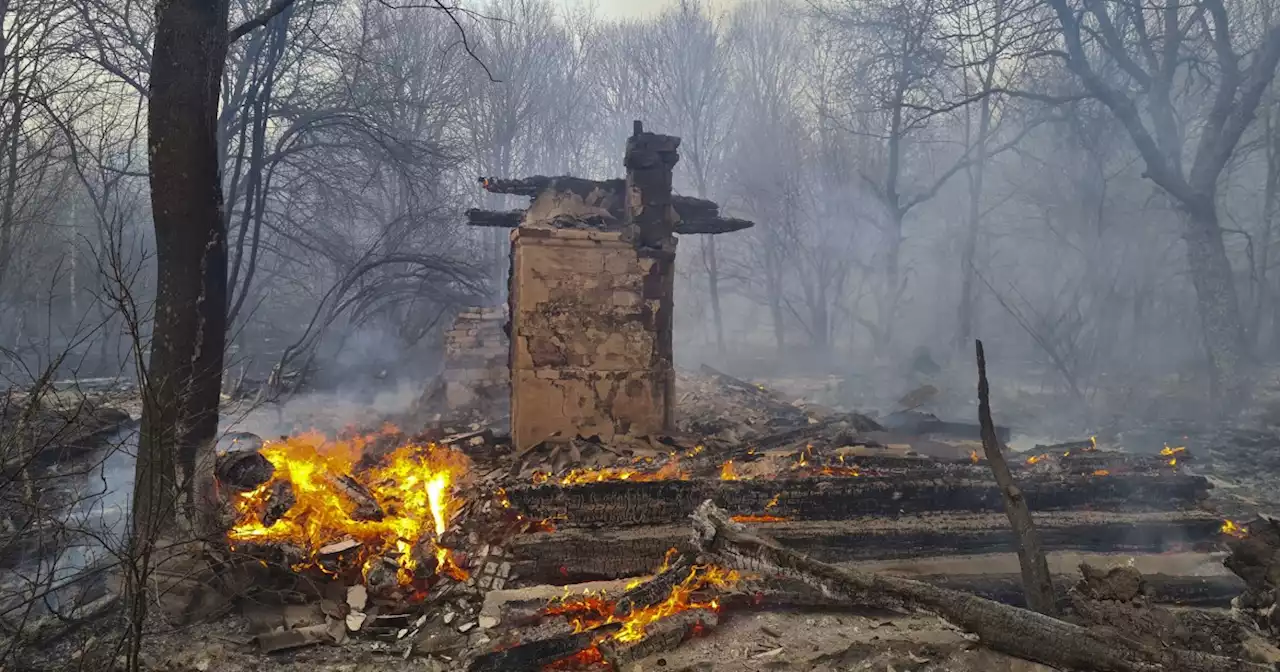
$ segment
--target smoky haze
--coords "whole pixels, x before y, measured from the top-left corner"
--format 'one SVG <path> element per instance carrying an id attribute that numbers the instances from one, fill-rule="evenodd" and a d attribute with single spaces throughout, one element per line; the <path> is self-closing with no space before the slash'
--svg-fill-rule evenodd
<path id="1" fill-rule="evenodd" d="M 465 227 L 463 210 L 520 208 L 520 200 L 481 192 L 475 175 L 617 177 L 632 121 L 682 138 L 675 191 L 716 200 L 727 214 L 755 221 L 755 228 L 723 236 L 683 236 L 679 242 L 676 335 L 678 365 L 709 363 L 742 376 L 792 379 L 793 388 L 835 404 L 885 410 L 910 389 L 929 382 L 941 389 L 934 411 L 972 415 L 973 338 L 985 340 L 997 391 L 996 413 L 1044 431 L 1071 431 L 1129 417 L 1201 416 L 1220 402 L 1241 405 L 1254 362 L 1272 360 L 1280 334 L 1271 257 L 1280 171 L 1280 106 L 1272 87 L 1280 36 L 1265 29 L 1269 0 L 1214 6 L 1214 22 L 1184 21 L 1168 35 L 1153 10 L 1115 6 L 1078 13 L 1070 0 L 741 0 L 735 2 L 502 0 L 469 3 L 455 22 L 439 11 L 352 0 L 300 1 L 230 47 L 218 121 L 230 254 L 228 377 L 232 386 L 285 390 L 301 379 L 326 403 L 400 406 L 440 370 L 442 333 L 459 309 L 503 301 L 508 259 L 507 231 Z M 31 100 L 0 119 L 5 187 L 0 193 L 0 340 L 10 351 L 2 371 L 11 381 L 66 350 L 60 377 L 129 376 L 146 346 L 155 287 L 147 179 L 145 100 L 151 11 L 139 0 L 14 0 L 5 17 L 23 42 L 5 42 L 3 100 Z M 254 428 L 271 434 L 295 427 L 294 418 L 257 418 Z M 266 8 L 265 0 L 233 2 L 233 24 Z M 1213 50 L 1212 31 L 1232 30 L 1231 58 Z"/>

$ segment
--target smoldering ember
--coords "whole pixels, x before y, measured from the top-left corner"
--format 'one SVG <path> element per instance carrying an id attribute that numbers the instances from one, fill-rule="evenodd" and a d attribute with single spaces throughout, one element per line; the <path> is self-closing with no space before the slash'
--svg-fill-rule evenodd
<path id="1" fill-rule="evenodd" d="M 1280 15 L 1268 5 L 1201 0 L 1153 5 L 1054 0 L 931 3 L 918 0 L 486 0 L 482 2 L 5 0 L 0 36 L 0 671 L 187 672 L 643 672 L 837 671 L 918 672 L 1280 672 L 1280 288 L 1274 268 L 1280 193 Z"/>

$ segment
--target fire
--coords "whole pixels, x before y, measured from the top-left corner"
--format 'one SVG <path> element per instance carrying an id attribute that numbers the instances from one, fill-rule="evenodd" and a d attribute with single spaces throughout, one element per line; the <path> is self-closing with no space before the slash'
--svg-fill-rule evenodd
<path id="1" fill-rule="evenodd" d="M 969 453 L 969 458 L 973 464 L 977 464 L 980 460 L 979 453 L 975 450 L 971 449 Z"/>
<path id="2" fill-rule="evenodd" d="M 699 444 L 681 454 L 673 451 L 666 456 L 666 462 L 656 470 L 647 470 L 640 465 L 649 465 L 655 461 L 652 457 L 637 458 L 632 461 L 632 467 L 580 468 L 573 469 L 567 474 L 557 479 L 545 472 L 535 471 L 532 476 L 532 481 L 536 484 L 543 484 L 555 480 L 561 485 L 572 485 L 616 480 L 641 482 L 664 480 L 688 480 L 690 476 L 686 469 L 681 465 L 681 458 L 693 457 L 705 451 L 705 446 Z"/>
<path id="3" fill-rule="evenodd" d="M 1093 472 L 1092 476 L 1105 476 L 1110 475 L 1110 471 L 1106 469 L 1098 469 Z"/>
<path id="4" fill-rule="evenodd" d="M 732 521 L 742 523 L 759 523 L 782 522 L 789 520 L 789 518 L 770 515 L 738 515 L 730 517 Z"/>
<path id="5" fill-rule="evenodd" d="M 564 614 L 577 633 L 614 623 L 621 623 L 622 627 L 608 637 L 618 642 L 635 642 L 643 639 L 647 627 L 655 622 L 674 614 L 693 609 L 704 609 L 719 611 L 720 605 L 714 598 L 704 602 L 695 598 L 694 592 L 709 588 L 728 589 L 740 582 L 742 578 L 739 572 L 711 565 L 694 565 L 688 569 L 688 574 L 668 595 L 662 602 L 648 607 L 640 608 L 620 617 L 614 615 L 615 602 L 599 594 L 589 592 L 563 598 L 544 610 L 548 614 Z"/>
<path id="6" fill-rule="evenodd" d="M 1186 450 L 1185 446 L 1183 446 L 1172 448 L 1166 444 L 1160 452 L 1160 456 L 1169 457 L 1168 465 L 1176 467 L 1178 460 L 1176 456 Z"/>
<path id="7" fill-rule="evenodd" d="M 406 443 L 393 451 L 379 464 L 358 473 L 355 467 L 365 448 L 377 435 L 332 441 L 316 431 L 277 441 L 267 441 L 260 452 L 276 469 L 271 481 L 236 498 L 237 523 L 227 535 L 232 542 L 289 542 L 311 552 L 313 558 L 303 565 L 317 566 L 315 554 L 322 546 L 347 537 L 361 542 L 361 556 L 367 560 L 388 554 L 397 558 L 399 580 L 406 584 L 412 581 L 420 560 L 413 551 L 425 541 L 433 545 L 438 571 L 465 577 L 465 572 L 455 564 L 448 551 L 437 544 L 463 501 L 453 496 L 453 488 L 469 467 L 469 459 L 458 451 L 429 444 Z M 266 504 L 272 486 L 281 481 L 289 482 L 297 502 L 269 527 L 262 524 L 258 513 Z M 366 489 L 383 513 L 376 521 L 356 517 L 356 507 L 340 486 L 342 478 L 350 478 Z"/>
<path id="8" fill-rule="evenodd" d="M 1049 453 L 1045 453 L 1035 456 L 1031 457 L 1026 460 L 1026 463 L 1033 465 L 1049 457 Z"/>
<path id="9" fill-rule="evenodd" d="M 734 468 L 732 459 L 728 461 L 724 462 L 721 468 L 720 475 L 720 480 L 740 480 Z"/>
<path id="10" fill-rule="evenodd" d="M 781 493 L 774 495 L 766 505 L 765 510 L 771 509 L 778 504 L 779 498 Z"/>
<path id="11" fill-rule="evenodd" d="M 1220 527 L 1220 533 L 1237 538 L 1244 538 L 1248 536 L 1248 527 L 1238 525 L 1233 521 L 1227 518 Z"/>

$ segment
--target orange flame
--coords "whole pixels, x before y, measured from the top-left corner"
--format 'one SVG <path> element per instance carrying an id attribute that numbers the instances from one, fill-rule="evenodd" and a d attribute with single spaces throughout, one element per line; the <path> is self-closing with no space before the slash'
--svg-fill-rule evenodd
<path id="1" fill-rule="evenodd" d="M 1234 521 L 1227 519 L 1222 524 L 1219 531 L 1223 534 L 1242 539 L 1248 536 L 1248 527 L 1238 525 Z"/>
<path id="2" fill-rule="evenodd" d="M 362 542 L 361 554 L 365 559 L 388 554 L 396 556 L 401 583 L 409 583 L 419 562 L 413 551 L 425 540 L 434 545 L 439 570 L 457 576 L 466 574 L 453 563 L 448 551 L 437 544 L 463 502 L 451 493 L 458 479 L 469 469 L 469 459 L 461 452 L 436 446 L 407 443 L 397 448 L 379 465 L 355 474 L 355 466 L 365 448 L 377 435 L 332 441 L 316 431 L 277 441 L 267 441 L 260 452 L 276 469 L 271 481 L 235 499 L 237 523 L 227 535 L 232 542 L 290 542 L 311 552 L 311 558 L 296 569 L 317 565 L 315 554 L 323 545 L 348 537 Z M 353 518 L 356 507 L 336 484 L 340 476 L 351 476 L 367 489 L 384 513 L 382 520 L 360 520 Z M 297 502 L 269 527 L 263 525 L 258 515 L 273 485 L 281 480 L 290 483 Z"/>
<path id="3" fill-rule="evenodd" d="M 722 463 L 720 474 L 720 480 L 740 480 L 734 468 L 732 459 Z"/>
<path id="4" fill-rule="evenodd" d="M 675 614 L 692 609 L 705 609 L 719 611 L 720 605 L 715 598 L 703 603 L 693 598 L 696 591 L 708 588 L 728 589 L 737 584 L 743 577 L 735 570 L 730 570 L 711 565 L 695 565 L 689 568 L 687 576 L 658 604 L 637 609 L 621 617 L 614 615 L 615 602 L 600 594 L 586 591 L 579 595 L 565 597 L 548 607 L 543 613 L 565 615 L 574 628 L 575 633 L 614 623 L 621 623 L 622 627 L 609 637 L 619 642 L 635 642 L 643 639 L 647 627 L 657 621 Z"/>
<path id="5" fill-rule="evenodd" d="M 1170 458 L 1167 462 L 1169 466 L 1176 466 L 1178 462 L 1177 455 L 1187 450 L 1184 446 L 1172 448 L 1166 443 L 1161 451 L 1159 455 Z"/>
<path id="6" fill-rule="evenodd" d="M 1106 469 L 1098 469 L 1093 472 L 1092 476 L 1105 476 L 1110 475 L 1110 471 Z"/>
<path id="7" fill-rule="evenodd" d="M 782 522 L 789 520 L 789 518 L 770 515 L 738 515 L 730 517 L 732 521 L 742 523 L 759 523 Z"/>
<path id="8" fill-rule="evenodd" d="M 1046 453 L 1031 457 L 1026 460 L 1026 463 L 1033 465 L 1049 457 L 1049 453 Z"/>
<path id="9" fill-rule="evenodd" d="M 975 450 L 971 449 L 969 453 L 969 458 L 973 464 L 977 464 L 980 460 L 979 453 Z"/>

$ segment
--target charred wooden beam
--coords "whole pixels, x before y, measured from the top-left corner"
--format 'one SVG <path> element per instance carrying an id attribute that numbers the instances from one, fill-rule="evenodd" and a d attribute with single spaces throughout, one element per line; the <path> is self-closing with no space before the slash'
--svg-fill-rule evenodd
<path id="1" fill-rule="evenodd" d="M 676 210 L 681 219 L 674 225 L 674 232 L 681 235 L 714 234 L 728 233 L 747 229 L 754 226 L 753 222 L 741 219 L 701 214 L 686 214 L 680 203 L 681 199 L 676 196 Z M 478 227 L 499 228 L 517 228 L 521 223 L 525 214 L 523 210 L 496 211 L 477 209 L 468 209 L 466 213 L 469 225 Z"/>
<path id="2" fill-rule="evenodd" d="M 816 561 L 772 541 L 752 534 L 708 501 L 693 516 L 694 542 L 698 549 L 724 565 L 744 571 L 788 577 L 805 583 L 832 596 L 842 597 L 851 608 L 881 608 L 932 613 L 977 636 L 985 645 L 995 650 L 1058 668 L 1087 669 L 1111 672 L 1263 672 L 1274 667 L 1236 659 L 1139 641 L 1112 630 L 1088 628 L 965 593 L 940 588 L 907 578 L 842 568 Z"/>
<path id="3" fill-rule="evenodd" d="M 495 211 L 478 209 L 473 208 L 466 211 L 469 225 L 479 227 L 502 228 L 515 228 L 519 226 L 524 216 L 524 210 Z"/>
<path id="4" fill-rule="evenodd" d="M 604 660 L 612 665 L 614 669 L 623 670 L 627 664 L 646 657 L 675 649 L 685 640 L 717 625 L 718 617 L 715 611 L 708 609 L 690 609 L 666 617 L 646 626 L 644 636 L 636 641 L 624 642 L 611 639 L 601 643 L 599 649 Z"/>
<path id="5" fill-rule="evenodd" d="M 590 646 L 596 638 L 617 630 L 620 626 L 615 624 L 577 633 L 571 633 L 540 640 L 527 641 L 514 646 L 482 655 L 476 658 L 468 668 L 469 672 L 540 672 L 544 666 L 569 657 Z"/>
<path id="6" fill-rule="evenodd" d="M 569 176 L 547 176 L 538 175 L 525 178 L 513 178 L 479 177 L 482 188 L 491 193 L 526 196 L 532 198 L 544 191 L 553 190 L 575 193 L 584 196 L 598 190 L 608 192 L 619 193 L 623 191 L 625 184 L 623 179 L 593 180 Z"/>
<path id="7" fill-rule="evenodd" d="M 753 529 L 810 556 L 826 562 L 876 561 L 1009 552 L 1014 538 L 1002 513 L 982 514 L 931 514 L 893 518 L 862 518 L 832 522 L 791 521 L 747 524 Z M 672 547 L 689 552 L 687 525 L 674 524 L 640 529 L 592 530 L 566 529 L 554 532 L 523 535 L 511 541 L 510 551 L 514 557 L 513 571 L 528 583 L 561 585 L 579 582 L 625 578 L 649 573 Z M 1035 514 L 1046 550 L 1109 553 L 1151 554 L 1214 548 L 1218 539 L 1219 520 L 1204 512 L 1135 513 L 1060 512 Z"/>
<path id="8" fill-rule="evenodd" d="M 1002 496 L 994 481 L 959 477 L 918 478 L 861 476 L 851 477 L 732 481 L 685 480 L 681 481 L 607 481 L 568 486 L 545 485 L 510 489 L 509 498 L 516 511 L 532 519 L 557 519 L 562 527 L 619 527 L 673 523 L 687 519 L 702 500 L 711 499 L 734 515 L 769 515 L 795 520 L 841 520 L 873 515 L 890 516 L 929 512 L 1001 512 Z M 1039 512 L 1087 509 L 1098 511 L 1150 511 L 1191 509 L 1205 497 L 1210 486 L 1205 478 L 1176 473 L 1088 476 L 1029 474 L 1020 476 L 1021 488 L 1030 507 Z"/>
<path id="9" fill-rule="evenodd" d="M 680 556 L 664 570 L 649 580 L 623 593 L 615 603 L 613 614 L 617 617 L 624 617 L 634 612 L 660 603 L 671 595 L 672 591 L 689 576 L 692 565 L 685 556 Z"/>

